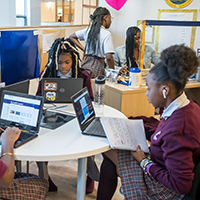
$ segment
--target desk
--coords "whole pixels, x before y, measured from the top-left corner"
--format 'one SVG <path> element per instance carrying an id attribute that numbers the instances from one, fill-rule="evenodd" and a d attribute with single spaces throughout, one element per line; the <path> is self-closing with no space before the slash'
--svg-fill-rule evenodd
<path id="1" fill-rule="evenodd" d="M 106 83 L 105 88 L 105 101 L 104 101 L 106 105 L 111 106 L 116 109 L 120 111 L 125 115 L 128 117 L 131 116 L 138 116 L 143 115 L 148 117 L 153 116 L 154 116 L 155 109 L 147 100 L 147 98 L 145 94 L 148 87 L 144 86 L 139 87 L 141 88 L 133 89 L 128 86 L 120 84 L 112 83 Z"/>
<path id="2" fill-rule="evenodd" d="M 141 88 L 133 89 L 125 85 L 107 82 L 105 86 L 105 99 L 104 103 L 107 105 L 112 107 L 120 111 L 125 115 L 128 117 L 131 116 L 138 116 L 143 115 L 148 117 L 153 116 L 154 116 L 155 110 L 153 106 L 147 101 L 147 98 L 145 94 L 148 87 L 144 86 L 139 87 Z M 200 82 L 194 81 L 195 80 L 190 80 L 187 84 L 185 88 L 187 89 L 185 89 L 187 96 L 194 100 L 199 106 L 200 104 Z"/>
<path id="3" fill-rule="evenodd" d="M 73 120 L 54 130 L 40 128 L 39 136 L 31 141 L 16 149 L 15 150 L 15 155 L 17 160 L 30 161 L 57 161 L 73 159 L 78 159 L 78 167 L 77 190 L 77 200 L 83 200 L 85 197 L 85 189 L 86 167 L 86 157 L 104 152 L 110 149 L 107 139 L 98 137 L 88 136 L 82 135 L 79 127 L 77 119 L 73 119 Z M 105 106 L 104 115 L 112 117 L 125 117 L 122 113 L 110 107 Z M 68 107 L 63 108 L 61 110 L 65 112 L 75 113 L 73 107 L 69 103 Z M 51 110 L 57 112 L 61 111 L 60 108 L 56 110 Z"/>
<path id="4" fill-rule="evenodd" d="M 200 106 L 200 82 L 195 81 L 191 80 L 187 83 L 187 84 L 185 88 L 186 95 L 194 101 Z"/>

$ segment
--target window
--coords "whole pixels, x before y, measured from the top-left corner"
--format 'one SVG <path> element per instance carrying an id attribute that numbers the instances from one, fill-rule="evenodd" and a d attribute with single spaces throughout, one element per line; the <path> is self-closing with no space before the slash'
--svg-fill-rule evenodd
<path id="1" fill-rule="evenodd" d="M 26 26 L 27 24 L 27 18 L 25 14 L 25 10 L 26 0 L 15 0 L 16 2 L 15 1 L 16 5 L 16 26 Z"/>

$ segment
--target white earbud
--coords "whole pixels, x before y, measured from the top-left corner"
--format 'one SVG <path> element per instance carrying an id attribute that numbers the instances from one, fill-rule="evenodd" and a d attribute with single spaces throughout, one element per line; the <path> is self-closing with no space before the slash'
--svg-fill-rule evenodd
<path id="1" fill-rule="evenodd" d="M 166 99 L 166 93 L 165 95 L 166 91 L 165 88 L 164 90 L 163 88 L 163 98 Z"/>

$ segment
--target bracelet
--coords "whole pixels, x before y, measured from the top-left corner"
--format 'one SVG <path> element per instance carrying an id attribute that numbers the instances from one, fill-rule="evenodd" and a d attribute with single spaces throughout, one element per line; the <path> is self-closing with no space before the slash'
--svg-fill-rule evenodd
<path id="1" fill-rule="evenodd" d="M 153 163 L 154 162 L 149 159 L 149 158 L 145 158 L 141 160 L 143 161 L 140 162 L 140 167 L 144 170 L 142 171 L 146 172 L 146 169 L 149 164 Z"/>
<path id="2" fill-rule="evenodd" d="M 148 164 L 146 168 L 146 172 L 150 175 L 152 174 L 149 172 L 150 167 L 155 163 L 151 162 L 153 163 Z"/>
<path id="3" fill-rule="evenodd" d="M 3 153 L 0 158 L 0 160 L 3 156 L 8 155 L 14 156 L 13 153 L 10 153 L 6 152 L 8 153 Z"/>

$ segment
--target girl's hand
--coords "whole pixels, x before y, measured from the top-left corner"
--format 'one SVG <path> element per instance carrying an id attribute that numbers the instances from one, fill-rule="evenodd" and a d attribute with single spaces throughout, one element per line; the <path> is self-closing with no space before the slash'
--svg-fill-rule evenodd
<path id="1" fill-rule="evenodd" d="M 9 143 L 14 144 L 17 139 L 19 138 L 21 131 L 20 132 L 19 128 L 13 127 L 12 128 L 8 128 L 2 133 L 1 138 L 2 144 L 7 143 L 5 144 Z"/>
<path id="2" fill-rule="evenodd" d="M 139 145 L 138 146 L 136 151 L 131 151 L 131 155 L 139 162 L 146 157 L 146 156 L 142 150 L 141 149 Z"/>
<path id="3" fill-rule="evenodd" d="M 124 66 L 126 67 L 122 67 L 119 71 L 119 74 L 123 74 L 129 72 L 128 67 L 129 66 Z"/>

